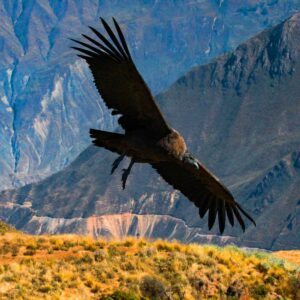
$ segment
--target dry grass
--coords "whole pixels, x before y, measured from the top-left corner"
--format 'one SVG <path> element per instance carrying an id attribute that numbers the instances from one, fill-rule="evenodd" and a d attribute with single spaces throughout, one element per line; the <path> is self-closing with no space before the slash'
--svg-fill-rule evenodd
<path id="1" fill-rule="evenodd" d="M 292 263 L 296 264 L 300 266 L 300 251 L 292 250 L 294 251 L 278 251 L 273 254 L 276 256 L 276 257 L 290 261 Z"/>
<path id="2" fill-rule="evenodd" d="M 126 300 L 149 299 L 282 299 L 297 299 L 300 281 L 299 271 L 294 265 L 277 258 L 272 255 L 256 252 L 245 252 L 236 247 L 227 247 L 223 248 L 207 245 L 201 246 L 193 244 L 189 245 L 159 240 L 150 242 L 145 240 L 129 238 L 121 241 L 106 241 L 72 235 L 48 236 L 32 236 L 14 232 L 8 232 L 0 237 L 0 299 L 122 299 Z"/>

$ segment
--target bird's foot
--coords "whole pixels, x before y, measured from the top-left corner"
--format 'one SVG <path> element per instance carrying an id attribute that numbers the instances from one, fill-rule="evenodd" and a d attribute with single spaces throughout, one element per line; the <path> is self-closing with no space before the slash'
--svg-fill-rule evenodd
<path id="1" fill-rule="evenodd" d="M 112 175 L 117 168 L 123 159 L 124 159 L 125 155 L 126 154 L 123 154 L 121 155 L 114 161 L 112 165 L 111 173 Z"/>
<path id="2" fill-rule="evenodd" d="M 122 177 L 122 186 L 124 190 L 125 188 L 127 179 L 130 173 L 132 167 L 134 163 L 134 160 L 132 159 L 127 169 L 122 169 L 123 172 Z"/>
<path id="3" fill-rule="evenodd" d="M 123 172 L 122 177 L 122 187 L 124 190 L 126 186 L 126 182 L 129 175 L 130 171 L 127 170 L 129 169 L 122 169 Z"/>

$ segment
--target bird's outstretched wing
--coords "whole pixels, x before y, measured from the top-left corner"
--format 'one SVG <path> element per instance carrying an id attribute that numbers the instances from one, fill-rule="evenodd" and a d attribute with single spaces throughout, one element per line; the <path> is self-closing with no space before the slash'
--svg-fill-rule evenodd
<path id="1" fill-rule="evenodd" d="M 116 115 L 120 114 L 119 123 L 126 131 L 135 130 L 141 128 L 147 131 L 155 137 L 160 138 L 170 133 L 170 129 L 161 112 L 155 102 L 148 87 L 139 73 L 132 59 L 123 34 L 118 24 L 114 18 L 113 20 L 117 35 L 112 30 L 106 22 L 101 18 L 102 23 L 110 40 L 103 35 L 94 28 L 89 27 L 96 37 L 91 37 L 84 34 L 82 36 L 87 40 L 84 42 L 71 39 L 82 47 L 72 47 L 81 53 L 77 55 L 86 60 L 93 74 L 95 84 L 104 101 L 109 108 L 113 109 L 111 114 Z"/>
<path id="2" fill-rule="evenodd" d="M 220 181 L 203 166 L 198 160 L 196 164 L 187 163 L 186 161 L 176 160 L 170 162 L 153 163 L 152 166 L 164 179 L 164 180 L 180 191 L 199 208 L 199 214 L 202 219 L 208 210 L 209 213 L 208 218 L 208 224 L 209 230 L 212 228 L 218 214 L 219 228 L 221 235 L 225 229 L 226 215 L 227 215 L 230 224 L 234 227 L 235 218 L 245 232 L 245 224 L 241 215 L 246 216 L 249 220 L 255 224 L 255 221 L 241 207 L 234 199 L 232 195 Z"/>

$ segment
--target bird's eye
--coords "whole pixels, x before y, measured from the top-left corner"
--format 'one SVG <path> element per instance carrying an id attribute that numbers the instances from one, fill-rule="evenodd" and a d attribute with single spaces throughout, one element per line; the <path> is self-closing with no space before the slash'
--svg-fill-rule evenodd
<path id="1" fill-rule="evenodd" d="M 194 165 L 195 165 L 197 169 L 199 169 L 199 165 L 198 162 L 194 161 Z"/>
<path id="2" fill-rule="evenodd" d="M 186 156 L 185 161 L 192 165 L 198 169 L 199 169 L 199 165 L 197 161 L 196 162 L 193 158 L 189 157 L 187 157 Z"/>

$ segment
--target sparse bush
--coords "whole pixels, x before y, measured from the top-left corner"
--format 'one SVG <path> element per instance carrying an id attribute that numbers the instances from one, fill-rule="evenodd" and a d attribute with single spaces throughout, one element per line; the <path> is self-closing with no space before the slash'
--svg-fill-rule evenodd
<path id="1" fill-rule="evenodd" d="M 26 249 L 29 250 L 37 250 L 37 246 L 34 244 L 30 244 L 26 246 Z"/>
<path id="2" fill-rule="evenodd" d="M 120 253 L 115 245 L 109 245 L 108 249 L 108 253 L 110 257 L 115 256 L 116 256 Z"/>
<path id="3" fill-rule="evenodd" d="M 86 244 L 86 246 L 85 244 L 83 248 L 85 251 L 89 251 L 93 252 L 98 248 L 94 245 L 92 244 Z"/>
<path id="4" fill-rule="evenodd" d="M 255 267 L 256 270 L 262 273 L 267 273 L 269 268 L 267 264 L 265 263 L 258 263 Z"/>
<path id="5" fill-rule="evenodd" d="M 50 238 L 50 242 L 52 245 L 56 245 L 58 242 L 59 241 L 55 238 Z"/>
<path id="6" fill-rule="evenodd" d="M 144 276 L 142 280 L 140 285 L 140 289 L 143 295 L 144 296 L 149 298 L 150 299 L 154 299 L 158 300 L 162 299 L 168 299 L 166 292 L 166 289 L 162 282 L 160 282 L 157 278 L 150 276 L 146 275 L 148 276 Z"/>
<path id="7" fill-rule="evenodd" d="M 159 251 L 163 251 L 170 252 L 174 251 L 174 249 L 172 245 L 167 243 L 168 242 L 163 241 L 159 241 L 157 244 L 157 250 Z"/>
<path id="8" fill-rule="evenodd" d="M 58 282 L 62 282 L 62 278 L 60 274 L 54 274 L 52 280 Z"/>
<path id="9" fill-rule="evenodd" d="M 289 292 L 292 297 L 292 299 L 300 299 L 300 274 L 297 275 L 299 276 L 291 276 L 288 281 L 288 288 Z"/>
<path id="10" fill-rule="evenodd" d="M 7 276 L 3 276 L 2 279 L 3 281 L 8 282 L 12 282 L 16 281 L 16 278 L 14 276 L 10 275 L 5 275 Z"/>
<path id="11" fill-rule="evenodd" d="M 118 290 L 114 292 L 110 295 L 108 296 L 103 296 L 99 299 L 102 300 L 139 300 L 140 298 L 134 292 L 130 291 L 128 292 L 120 290 Z"/>
<path id="12" fill-rule="evenodd" d="M 132 247 L 134 244 L 134 240 L 130 239 L 129 239 L 125 241 L 123 245 L 125 246 L 123 247 Z"/>
<path id="13" fill-rule="evenodd" d="M 31 256 L 36 254 L 36 250 L 31 249 L 27 249 L 29 250 L 24 251 L 23 255 L 27 256 Z"/>
<path id="14" fill-rule="evenodd" d="M 105 251 L 103 250 L 99 250 L 94 253 L 94 258 L 96 262 L 100 262 L 104 260 L 106 256 Z"/>
<path id="15" fill-rule="evenodd" d="M 121 265 L 122 270 L 127 271 L 132 271 L 136 269 L 136 267 L 133 263 L 129 261 L 130 262 L 126 262 Z"/>
<path id="16" fill-rule="evenodd" d="M 152 257 L 156 255 L 157 253 L 157 249 L 153 247 L 149 247 L 148 249 L 147 247 L 146 254 L 148 257 Z"/>
<path id="17" fill-rule="evenodd" d="M 196 278 L 195 276 L 191 276 L 191 278 L 189 280 L 192 287 L 197 291 L 202 291 L 200 290 L 204 289 L 205 285 L 205 281 L 201 278 Z"/>
<path id="18" fill-rule="evenodd" d="M 11 250 L 11 246 L 9 242 L 10 241 L 4 240 L 3 243 L 2 247 L 0 249 L 0 255 L 4 255 L 8 254 Z"/>
<path id="19" fill-rule="evenodd" d="M 231 297 L 231 299 L 239 299 L 243 291 L 244 290 L 243 285 L 240 281 L 233 281 L 228 287 L 226 291 L 226 295 L 227 297 Z"/>
<path id="20" fill-rule="evenodd" d="M 273 283 L 277 280 L 272 276 L 268 276 L 265 280 L 266 283 L 271 284 L 275 284 Z"/>
<path id="21" fill-rule="evenodd" d="M 38 288 L 38 291 L 42 293 L 46 293 L 50 292 L 52 288 L 51 287 L 50 285 L 43 285 L 45 286 L 40 286 L 42 287 Z"/>
<path id="22" fill-rule="evenodd" d="M 99 240 L 98 239 L 95 243 L 95 246 L 100 249 L 103 249 L 105 247 L 106 243 L 106 242 Z"/>
<path id="23" fill-rule="evenodd" d="M 268 291 L 265 285 L 259 284 L 257 285 L 253 287 L 252 287 L 251 291 L 251 295 L 256 299 L 260 299 L 266 297 L 268 293 Z"/>
<path id="24" fill-rule="evenodd" d="M 63 246 L 68 249 L 73 247 L 77 246 L 77 243 L 69 240 L 65 240 L 63 243 Z"/>
<path id="25" fill-rule="evenodd" d="M 42 237 L 38 238 L 36 242 L 39 244 L 44 244 L 46 241 L 46 239 Z"/>
<path id="26" fill-rule="evenodd" d="M 147 244 L 147 242 L 142 239 L 138 241 L 138 247 L 142 248 L 146 246 Z"/>
<path id="27" fill-rule="evenodd" d="M 101 289 L 99 285 L 97 284 L 95 285 L 91 288 L 91 292 L 95 294 L 99 292 Z"/>
<path id="28" fill-rule="evenodd" d="M 84 263 L 91 264 L 93 261 L 93 259 L 90 254 L 85 254 L 85 255 L 78 259 L 78 262 L 79 264 Z"/>

